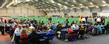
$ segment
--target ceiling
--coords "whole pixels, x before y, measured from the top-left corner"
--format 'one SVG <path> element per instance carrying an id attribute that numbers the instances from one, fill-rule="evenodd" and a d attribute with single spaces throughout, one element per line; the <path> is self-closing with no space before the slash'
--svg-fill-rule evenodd
<path id="1" fill-rule="evenodd" d="M 5 1 L 6 0 L 0 0 L 0 8 L 2 5 Z"/>
<path id="2" fill-rule="evenodd" d="M 71 9 L 76 9 L 89 8 L 87 9 L 97 8 L 101 9 L 103 7 L 108 7 L 109 5 L 109 0 L 14 0 L 17 4 L 16 5 L 21 3 L 25 4 L 24 3 L 34 6 L 38 9 L 44 10 L 48 11 L 46 10 L 50 11 L 48 10 L 56 10 L 61 11 L 59 10 L 64 10 L 68 9 L 66 10 Z M 3 3 L 1 1 L 0 1 L 0 3 Z M 0 4 L 0 5 L 1 5 L 1 4 Z"/>

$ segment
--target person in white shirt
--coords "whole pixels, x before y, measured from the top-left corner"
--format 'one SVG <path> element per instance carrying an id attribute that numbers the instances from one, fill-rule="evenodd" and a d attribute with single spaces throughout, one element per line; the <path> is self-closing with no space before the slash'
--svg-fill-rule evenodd
<path id="1" fill-rule="evenodd" d="M 85 18 L 81 18 L 83 19 L 81 20 L 85 22 L 87 20 Z"/>
<path id="2" fill-rule="evenodd" d="M 32 29 L 36 29 L 35 28 L 31 23 L 31 26 L 28 28 Z"/>
<path id="3" fill-rule="evenodd" d="M 72 24 L 71 28 L 74 32 L 76 35 L 75 36 L 76 40 L 78 38 L 77 35 L 78 37 L 77 33 L 79 32 L 79 24 L 78 26 L 75 22 L 74 24 Z"/>
<path id="4" fill-rule="evenodd" d="M 86 18 L 84 16 L 82 19 L 82 23 L 86 24 L 84 23 L 86 23 Z"/>
<path id="5" fill-rule="evenodd" d="M 101 18 L 97 18 L 96 20 L 97 22 L 101 22 Z"/>
<path id="6" fill-rule="evenodd" d="M 79 28 L 80 27 L 76 24 L 74 24 L 70 27 L 74 30 L 78 30 Z"/>
<path id="7" fill-rule="evenodd" d="M 14 33 L 16 36 L 20 36 L 20 32 L 22 31 L 22 27 L 21 26 L 17 26 L 17 27 L 14 32 Z"/>

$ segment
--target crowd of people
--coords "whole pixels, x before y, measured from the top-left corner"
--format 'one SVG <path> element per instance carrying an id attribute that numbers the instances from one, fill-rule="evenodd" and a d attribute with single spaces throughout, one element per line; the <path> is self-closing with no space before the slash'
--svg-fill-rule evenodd
<path id="1" fill-rule="evenodd" d="M 84 36 L 87 34 L 96 35 L 104 34 L 107 33 L 105 34 L 109 33 L 109 23 L 105 25 L 104 24 L 105 22 L 103 17 L 97 17 L 93 18 L 96 23 L 94 24 L 91 23 L 93 22 L 89 22 L 88 17 L 81 17 L 79 20 L 80 24 L 77 24 L 77 22 L 72 22 L 70 25 L 68 19 L 65 20 L 65 23 L 52 23 L 52 21 L 51 21 L 52 19 L 49 19 L 49 22 L 46 24 L 42 23 L 44 22 L 39 22 L 36 20 L 28 20 L 30 19 L 26 20 L 22 20 L 12 19 L 7 19 L 9 20 L 1 18 L 0 22 L 2 22 L 0 23 L 4 25 L 0 26 L 1 30 L 0 30 L 4 36 L 5 32 L 6 33 L 10 34 L 10 37 L 13 39 L 10 41 L 13 41 L 17 44 L 40 44 L 44 43 L 42 42 L 44 38 L 44 42 L 46 42 L 48 44 L 50 40 L 51 40 L 55 37 L 58 39 L 68 41 L 72 41 L 80 39 L 83 39 L 87 37 L 88 36 Z"/>

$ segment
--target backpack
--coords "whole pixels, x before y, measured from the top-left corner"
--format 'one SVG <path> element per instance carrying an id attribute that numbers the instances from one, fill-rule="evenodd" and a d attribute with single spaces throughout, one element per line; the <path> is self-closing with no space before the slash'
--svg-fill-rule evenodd
<path id="1" fill-rule="evenodd" d="M 22 34 L 21 32 L 20 36 L 20 40 L 21 44 L 23 42 L 28 42 L 28 35 L 26 34 Z"/>
<path id="2" fill-rule="evenodd" d="M 68 28 L 68 33 L 70 33 L 75 32 L 70 28 Z"/>

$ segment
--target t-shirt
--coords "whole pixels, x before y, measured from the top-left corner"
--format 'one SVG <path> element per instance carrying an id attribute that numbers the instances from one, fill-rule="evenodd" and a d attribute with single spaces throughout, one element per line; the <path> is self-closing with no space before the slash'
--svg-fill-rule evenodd
<path id="1" fill-rule="evenodd" d="M 82 21 L 86 21 L 86 19 L 84 18 L 82 18 Z"/>
<path id="2" fill-rule="evenodd" d="M 16 28 L 14 32 L 15 35 L 18 36 L 20 35 L 21 30 L 18 28 Z"/>
<path id="3" fill-rule="evenodd" d="M 76 30 L 80 29 L 78 28 L 80 27 L 76 24 L 73 24 L 71 27 L 71 29 Z"/>
<path id="4" fill-rule="evenodd" d="M 31 29 L 35 29 L 36 28 L 32 26 L 28 27 Z"/>
<path id="5" fill-rule="evenodd" d="M 96 22 L 97 20 L 97 22 L 101 22 L 101 18 L 97 18 Z"/>

